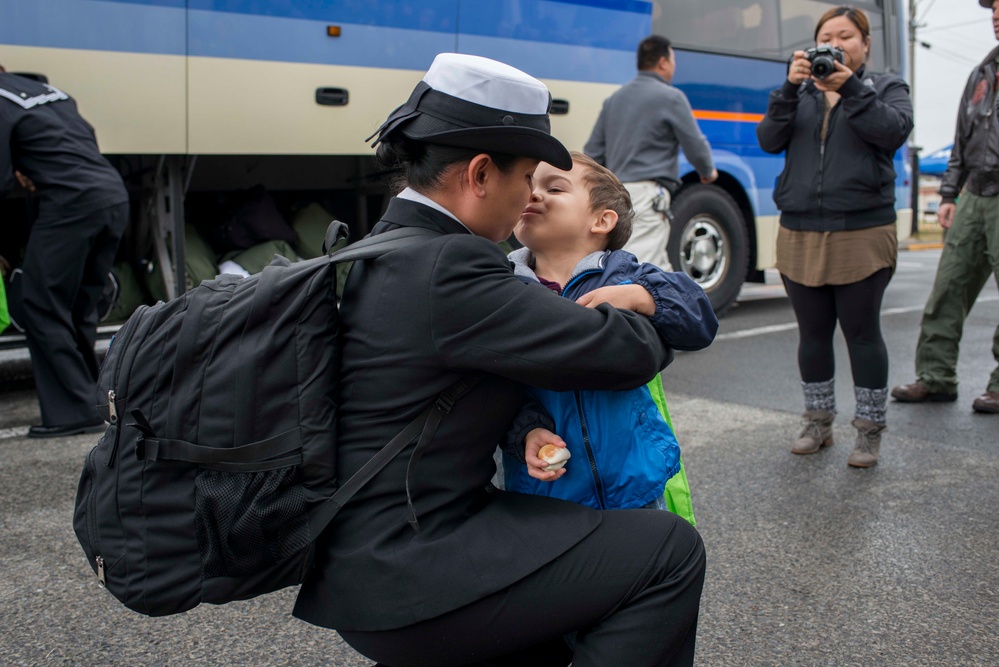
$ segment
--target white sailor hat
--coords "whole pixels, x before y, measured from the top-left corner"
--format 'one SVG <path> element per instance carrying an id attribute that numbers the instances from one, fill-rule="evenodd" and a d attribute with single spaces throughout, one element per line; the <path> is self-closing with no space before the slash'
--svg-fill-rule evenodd
<path id="1" fill-rule="evenodd" d="M 539 159 L 565 170 L 571 169 L 572 161 L 566 148 L 550 134 L 551 94 L 542 82 L 509 65 L 483 57 L 452 53 L 443 53 L 438 55 L 406 103 L 395 110 L 369 140 L 377 135 L 372 147 L 397 132 L 411 139 L 437 144 Z"/>

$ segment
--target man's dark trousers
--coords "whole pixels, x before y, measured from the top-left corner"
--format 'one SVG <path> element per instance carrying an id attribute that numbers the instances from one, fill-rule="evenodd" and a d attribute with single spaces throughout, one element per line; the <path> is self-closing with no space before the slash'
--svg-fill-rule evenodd
<path id="1" fill-rule="evenodd" d="M 86 214 L 66 217 L 42 210 L 31 231 L 26 249 L 20 290 L 17 296 L 31 358 L 43 425 L 54 426 L 96 421 L 95 390 L 98 368 L 94 350 L 98 320 L 98 304 L 129 216 L 129 206 L 127 202 Z"/>

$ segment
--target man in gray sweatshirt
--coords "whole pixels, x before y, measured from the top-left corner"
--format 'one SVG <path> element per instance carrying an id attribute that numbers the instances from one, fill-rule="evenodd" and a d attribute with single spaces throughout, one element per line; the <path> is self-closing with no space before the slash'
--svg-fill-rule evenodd
<path id="1" fill-rule="evenodd" d="M 653 35 L 642 40 L 637 49 L 637 76 L 605 101 L 593 131 L 583 151 L 618 176 L 630 193 L 635 214 L 632 237 L 624 249 L 636 255 L 640 261 L 654 264 L 665 270 L 672 270 L 667 251 L 670 229 L 666 213 L 670 204 L 669 184 L 678 184 L 678 155 L 680 147 L 700 176 L 702 183 L 711 183 L 717 179 L 708 141 L 698 127 L 685 93 L 670 85 L 677 65 L 670 41 L 663 36 Z"/>

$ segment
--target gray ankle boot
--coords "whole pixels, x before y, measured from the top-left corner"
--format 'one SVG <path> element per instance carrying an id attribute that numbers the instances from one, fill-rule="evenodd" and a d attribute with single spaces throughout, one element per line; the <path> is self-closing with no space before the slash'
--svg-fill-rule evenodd
<path id="1" fill-rule="evenodd" d="M 797 454 L 811 454 L 817 452 L 822 448 L 833 444 L 832 422 L 835 416 L 834 411 L 824 410 L 806 410 L 803 415 L 804 424 L 800 436 L 792 444 L 791 452 Z"/>
<path id="2" fill-rule="evenodd" d="M 854 448 L 847 462 L 849 466 L 861 468 L 869 468 L 878 463 L 881 438 L 881 433 L 885 430 L 886 426 L 870 420 L 861 418 L 854 418 L 851 423 L 857 430 L 857 437 Z"/>

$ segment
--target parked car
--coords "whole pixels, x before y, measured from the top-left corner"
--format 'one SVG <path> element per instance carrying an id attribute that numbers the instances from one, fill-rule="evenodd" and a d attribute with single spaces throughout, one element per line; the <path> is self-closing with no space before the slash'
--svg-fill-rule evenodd
<path id="1" fill-rule="evenodd" d="M 919 168 L 921 174 L 937 176 L 942 176 L 946 170 L 953 144 L 951 144 L 926 155 L 919 159 Z"/>

